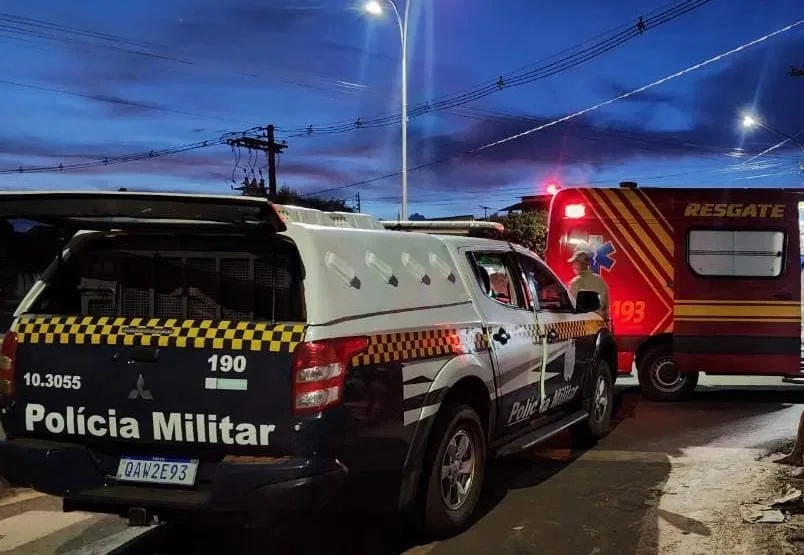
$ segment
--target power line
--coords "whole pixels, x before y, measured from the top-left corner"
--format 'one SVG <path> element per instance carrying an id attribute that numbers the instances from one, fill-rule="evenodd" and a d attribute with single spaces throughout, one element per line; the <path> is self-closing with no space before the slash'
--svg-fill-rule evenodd
<path id="1" fill-rule="evenodd" d="M 448 199 L 437 201 L 426 200 L 428 205 L 450 205 L 462 203 L 472 203 L 474 198 L 481 195 L 486 199 L 507 198 L 518 197 L 535 194 L 533 188 L 515 187 L 490 195 L 485 191 L 474 192 L 469 199 Z M 652 181 L 709 173 L 727 172 L 738 168 L 709 167 L 711 168 L 697 169 L 680 172 L 650 175 L 634 176 L 628 178 L 638 182 Z M 582 181 L 566 184 L 563 188 L 588 187 L 598 185 L 615 185 L 618 179 L 599 179 L 588 181 Z M 798 174 L 794 170 L 770 174 L 748 176 L 740 179 L 764 177 L 768 175 L 776 176 Z M 395 199 L 389 197 L 369 197 L 364 199 L 365 202 L 372 202 Z"/>
<path id="2" fill-rule="evenodd" d="M 126 155 L 112 156 L 68 164 L 31 166 L 25 167 L 21 165 L 15 168 L 0 168 L 0 175 L 6 174 L 23 174 L 57 172 L 81 170 L 107 166 L 130 162 L 154 159 L 201 149 L 212 146 L 225 144 L 228 139 L 251 135 L 265 128 L 256 127 L 244 131 L 228 133 L 214 138 L 169 148 L 152 150 Z"/>
<path id="3" fill-rule="evenodd" d="M 706 60 L 627 92 L 607 100 L 546 123 L 535 126 L 526 130 L 483 145 L 478 147 L 408 168 L 409 172 L 444 163 L 463 155 L 473 155 L 571 120 L 619 101 L 630 97 L 720 61 L 726 58 L 800 26 L 804 20 L 799 20 L 784 27 L 741 45 L 733 49 L 721 53 Z M 378 181 L 402 174 L 399 171 L 354 183 L 321 190 L 308 194 L 317 195 L 341 190 Z"/>
<path id="4" fill-rule="evenodd" d="M 690 175 L 697 173 L 728 173 L 762 171 L 781 169 L 789 166 L 781 162 L 775 162 L 764 163 L 760 162 L 748 166 L 741 163 L 730 164 L 725 167 L 721 165 L 705 168 L 673 173 L 644 176 L 633 176 L 628 179 L 637 181 L 662 179 Z M 512 195 L 525 194 L 536 194 L 535 186 L 523 187 L 517 184 L 495 188 L 493 192 L 485 189 L 463 193 L 471 199 L 483 196 L 482 201 L 503 197 L 508 198 Z M 444 196 L 444 191 L 418 191 L 414 189 L 411 193 L 411 198 L 423 202 L 428 202 L 432 196 Z M 602 179 L 594 181 L 587 180 L 565 183 L 562 188 L 614 183 L 614 179 Z M 399 201 L 400 195 L 392 196 L 373 196 L 365 198 L 366 201 Z M 455 202 L 462 202 L 456 198 Z M 422 199 L 425 195 L 428 199 Z"/>
<path id="5" fill-rule="evenodd" d="M 170 47 L 150 42 L 132 40 L 121 36 L 53 23 L 48 21 L 24 17 L 0 12 L 0 38 L 19 42 L 23 46 L 30 47 L 32 42 L 47 44 L 51 49 L 55 43 L 66 48 L 82 50 L 111 50 L 136 56 L 145 57 L 160 61 L 176 63 L 186 67 L 201 66 L 230 74 L 254 79 L 264 77 L 253 73 L 221 68 L 219 63 L 173 51 Z M 353 88 L 333 79 L 327 79 L 297 69 L 279 68 L 273 67 L 269 78 L 283 83 L 328 93 L 336 92 L 343 94 L 353 92 Z M 310 82 L 311 78 L 326 82 L 326 86 L 318 85 Z"/>
<path id="6" fill-rule="evenodd" d="M 637 23 L 618 28 L 610 32 L 614 34 L 563 58 L 531 69 L 511 73 L 490 81 L 472 89 L 460 91 L 408 108 L 408 119 L 412 119 L 472 102 L 507 89 L 541 80 L 573 68 L 602 55 L 611 50 L 641 35 L 646 31 L 667 23 L 707 4 L 713 0 L 684 0 L 654 15 L 639 18 Z M 350 121 L 342 120 L 334 123 L 292 128 L 277 128 L 292 137 L 341 133 L 357 129 L 383 127 L 401 122 L 401 113 L 366 119 L 358 118 Z"/>
<path id="7" fill-rule="evenodd" d="M 733 151 L 730 147 L 698 143 L 670 137 L 647 137 L 636 134 L 631 131 L 614 127 L 602 128 L 582 123 L 575 125 L 580 129 L 572 128 L 563 128 L 544 132 L 594 142 L 604 142 L 621 146 L 625 146 L 647 151 L 662 152 L 672 149 L 718 154 L 734 157 Z M 529 124 L 535 123 L 536 118 L 500 112 L 483 110 L 467 107 L 448 110 L 446 114 L 482 121 Z M 788 158 L 782 154 L 774 157 Z"/>
<path id="8" fill-rule="evenodd" d="M 80 93 L 72 91 L 13 81 L 4 79 L 0 79 L 0 84 L 33 90 L 58 94 L 75 97 L 88 99 L 104 103 L 170 113 L 230 122 L 245 123 L 252 123 L 246 121 L 174 109 L 166 107 L 105 95 Z"/>

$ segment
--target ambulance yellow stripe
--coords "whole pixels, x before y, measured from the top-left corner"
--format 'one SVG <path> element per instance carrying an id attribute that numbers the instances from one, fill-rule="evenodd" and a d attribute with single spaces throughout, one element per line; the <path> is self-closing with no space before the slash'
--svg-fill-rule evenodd
<path id="1" fill-rule="evenodd" d="M 669 233 L 660 225 L 655 217 L 634 191 L 627 190 L 623 190 L 622 193 L 625 198 L 638 213 L 655 235 L 666 250 L 665 254 L 672 255 L 674 248 L 672 239 Z"/>
<path id="2" fill-rule="evenodd" d="M 673 313 L 678 317 L 700 317 L 713 316 L 726 317 L 772 317 L 801 318 L 801 310 L 800 306 L 786 306 L 736 305 L 707 304 L 702 304 L 698 305 L 677 305 Z"/>
<path id="3" fill-rule="evenodd" d="M 619 212 L 623 220 L 628 224 L 636 238 L 642 242 L 650 253 L 654 255 L 664 272 L 663 276 L 655 271 L 656 267 L 652 260 L 646 257 L 642 262 L 647 265 L 657 276 L 659 282 L 672 280 L 674 274 L 672 265 L 666 256 L 661 256 L 663 254 L 648 233 L 640 224 L 638 220 L 618 197 L 615 191 L 603 189 L 602 191 L 616 211 Z"/>
<path id="4" fill-rule="evenodd" d="M 664 214 L 656 205 L 650 197 L 646 192 L 641 190 L 637 190 L 637 193 L 644 199 L 645 203 L 651 207 L 658 218 L 663 224 L 666 229 L 672 232 L 673 228 L 669 221 L 667 219 Z"/>
<path id="5" fill-rule="evenodd" d="M 591 188 L 587 192 L 592 199 L 592 207 L 593 211 L 597 212 L 596 207 L 599 207 L 606 215 L 608 219 L 620 232 L 619 234 L 613 233 L 605 219 L 596 214 L 597 218 L 610 234 L 619 241 L 630 245 L 631 249 L 624 249 L 625 254 L 630 260 L 633 266 L 664 305 L 666 309 L 670 310 L 670 305 L 667 301 L 668 294 L 660 292 L 656 287 L 655 281 L 647 276 L 643 270 L 643 264 L 635 259 L 630 251 L 633 250 L 633 254 L 641 259 L 646 258 L 638 244 L 634 243 L 628 231 L 622 224 L 619 219 L 608 205 L 604 201 L 601 194 Z M 662 278 L 659 276 L 660 284 Z"/>

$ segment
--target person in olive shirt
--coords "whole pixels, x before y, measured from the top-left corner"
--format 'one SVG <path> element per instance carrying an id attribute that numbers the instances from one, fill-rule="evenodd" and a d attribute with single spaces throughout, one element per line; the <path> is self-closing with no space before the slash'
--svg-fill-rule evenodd
<path id="1" fill-rule="evenodd" d="M 607 285 L 602 278 L 590 270 L 591 258 L 589 254 L 582 250 L 577 250 L 568 261 L 572 264 L 576 276 L 569 282 L 569 291 L 573 298 L 576 298 L 579 290 L 590 290 L 598 293 L 600 297 L 601 307 L 597 312 L 604 320 L 610 326 L 609 305 L 609 290 Z"/>

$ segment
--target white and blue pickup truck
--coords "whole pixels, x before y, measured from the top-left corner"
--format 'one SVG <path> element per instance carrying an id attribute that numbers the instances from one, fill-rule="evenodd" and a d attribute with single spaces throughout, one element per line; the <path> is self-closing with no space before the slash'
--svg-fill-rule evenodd
<path id="1" fill-rule="evenodd" d="M 0 350 L 0 419 L 9 437 L 0 446 L 0 471 L 10 483 L 63 497 L 65 509 L 164 519 L 212 514 L 241 515 L 318 507 L 349 488 L 372 484 L 369 501 L 411 513 L 431 536 L 449 535 L 467 525 L 478 501 L 488 458 L 516 453 L 566 429 L 593 441 L 610 429 L 617 354 L 611 333 L 597 314 L 598 294 L 582 291 L 575 300 L 536 254 L 511 243 L 419 229 L 438 225 L 381 222 L 364 214 L 332 213 L 270 204 L 266 199 L 225 196 L 86 192 L 82 193 L 0 193 L 0 218 L 21 217 L 72 228 L 77 232 L 19 306 Z"/>

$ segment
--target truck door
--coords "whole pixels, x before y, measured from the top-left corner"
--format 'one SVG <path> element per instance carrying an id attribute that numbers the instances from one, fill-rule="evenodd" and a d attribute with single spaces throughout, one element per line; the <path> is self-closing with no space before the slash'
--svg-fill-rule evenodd
<path id="1" fill-rule="evenodd" d="M 554 274 L 537 259 L 520 251 L 517 257 L 530 293 L 530 306 L 542 328 L 554 332 L 547 334 L 547 362 L 545 370 L 545 401 L 540 405 L 541 412 L 558 408 L 576 398 L 582 385 L 583 376 L 588 370 L 595 352 L 596 334 L 586 333 L 592 326 L 576 314 L 567 291 Z"/>
<path id="2" fill-rule="evenodd" d="M 541 361 L 541 350 L 536 337 L 536 328 L 533 314 L 529 308 L 513 252 L 507 249 L 493 250 L 466 250 L 465 253 L 477 280 L 477 286 L 474 291 L 478 306 L 488 329 L 487 334 L 497 374 L 497 392 L 501 412 L 499 419 L 502 430 L 507 433 L 526 427 L 539 413 L 539 373 Z"/>
<path id="3" fill-rule="evenodd" d="M 715 374 L 750 374 L 799 375 L 801 322 L 798 211 L 793 201 L 768 201 L 769 192 L 737 191 L 729 193 L 728 202 L 717 203 L 676 201 L 676 271 L 674 313 L 674 359 L 680 371 L 702 371 Z"/>

